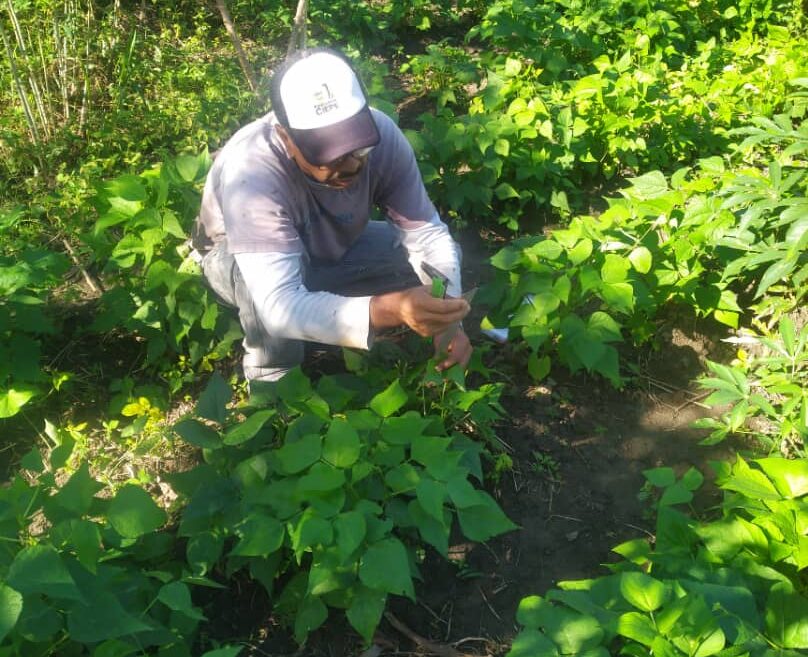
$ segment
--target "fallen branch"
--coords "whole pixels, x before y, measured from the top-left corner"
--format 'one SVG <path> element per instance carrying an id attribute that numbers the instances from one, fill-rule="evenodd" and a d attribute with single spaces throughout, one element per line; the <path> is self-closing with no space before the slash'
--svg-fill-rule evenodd
<path id="1" fill-rule="evenodd" d="M 409 639 L 419 647 L 431 654 L 441 657 L 472 657 L 474 656 L 459 651 L 449 645 L 437 644 L 417 634 L 400 621 L 390 612 L 385 612 L 385 617 L 390 624 L 398 631 Z"/>

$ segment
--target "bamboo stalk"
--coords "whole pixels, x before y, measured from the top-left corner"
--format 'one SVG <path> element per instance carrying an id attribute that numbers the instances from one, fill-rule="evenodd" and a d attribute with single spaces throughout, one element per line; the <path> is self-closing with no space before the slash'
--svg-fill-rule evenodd
<path id="1" fill-rule="evenodd" d="M 216 5 L 220 13 L 227 32 L 230 37 L 235 49 L 243 72 L 253 93 L 257 93 L 257 85 L 252 70 L 245 53 L 242 47 L 240 39 L 237 33 L 230 14 L 225 4 L 224 0 L 215 0 Z"/>
<path id="2" fill-rule="evenodd" d="M 51 133 L 49 122 L 45 112 L 38 83 L 28 55 L 25 39 L 11 0 L 7 0 L 7 9 L 11 22 L 21 56 L 22 61 L 25 66 L 25 71 L 28 81 L 43 128 L 46 137 L 49 137 Z"/>
<path id="3" fill-rule="evenodd" d="M 0 22 L 0 34 L 7 54 L 12 76 L 28 125 L 32 140 L 35 146 L 39 146 L 40 142 L 39 132 L 23 85 L 21 80 L 19 74 L 7 35 L 1 21 Z"/>

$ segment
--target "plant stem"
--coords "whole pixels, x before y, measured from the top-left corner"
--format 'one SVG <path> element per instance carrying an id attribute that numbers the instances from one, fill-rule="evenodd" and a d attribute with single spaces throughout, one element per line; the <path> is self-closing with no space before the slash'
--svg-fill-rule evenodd
<path id="1" fill-rule="evenodd" d="M 244 74 L 253 93 L 257 93 L 257 85 L 251 68 L 241 44 L 241 42 L 236 30 L 230 14 L 225 4 L 224 0 L 216 0 L 216 6 L 220 13 L 226 29 L 232 41 L 238 57 L 240 65 Z"/>

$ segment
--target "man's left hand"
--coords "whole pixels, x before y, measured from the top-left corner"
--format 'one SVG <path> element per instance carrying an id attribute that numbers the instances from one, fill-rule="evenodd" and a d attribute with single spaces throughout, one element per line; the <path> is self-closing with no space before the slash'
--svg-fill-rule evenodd
<path id="1" fill-rule="evenodd" d="M 436 351 L 436 358 L 441 359 L 437 366 L 437 371 L 443 371 L 451 367 L 456 364 L 459 364 L 465 369 L 470 359 L 473 348 L 467 336 L 462 328 L 451 328 L 451 330 L 456 330 L 450 341 L 443 347 L 443 334 L 438 334 L 433 337 Z M 442 350 L 438 354 L 438 349 Z"/>

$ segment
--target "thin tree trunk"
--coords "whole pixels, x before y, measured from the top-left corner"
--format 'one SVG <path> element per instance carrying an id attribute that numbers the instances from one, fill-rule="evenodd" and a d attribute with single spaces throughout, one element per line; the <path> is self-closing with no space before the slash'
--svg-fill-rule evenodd
<path id="1" fill-rule="evenodd" d="M 50 136 L 50 127 L 48 118 L 45 111 L 35 72 L 32 67 L 29 59 L 24 37 L 11 0 L 7 0 L 7 8 L 20 52 L 25 66 L 29 84 L 42 124 L 46 136 Z"/>
<path id="2" fill-rule="evenodd" d="M 251 68 L 241 44 L 241 42 L 236 30 L 229 12 L 225 4 L 224 0 L 215 0 L 215 3 L 222 17 L 223 22 L 235 48 L 240 64 L 250 87 L 254 94 L 257 92 L 257 85 Z"/>
<path id="3" fill-rule="evenodd" d="M 306 27 L 308 0 L 299 0 L 293 25 L 292 33 L 287 51 L 287 57 L 291 55 L 296 49 L 302 49 L 306 47 L 306 40 L 307 34 Z"/>
<path id="4" fill-rule="evenodd" d="M 0 23 L 0 33 L 7 55 L 13 80 L 19 96 L 28 125 L 32 140 L 35 146 L 40 145 L 40 138 L 39 133 L 27 96 L 25 89 L 19 76 L 11 46 L 1 21 Z"/>

